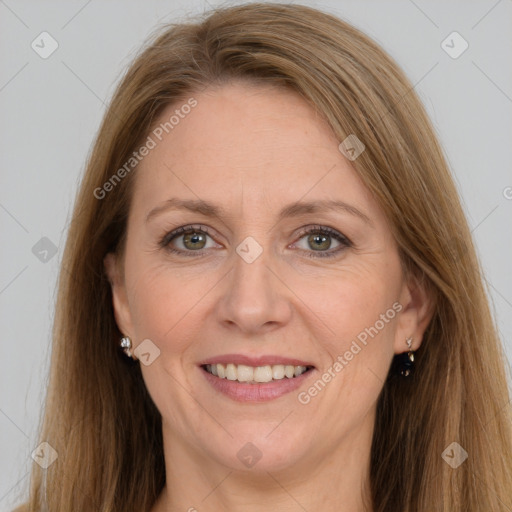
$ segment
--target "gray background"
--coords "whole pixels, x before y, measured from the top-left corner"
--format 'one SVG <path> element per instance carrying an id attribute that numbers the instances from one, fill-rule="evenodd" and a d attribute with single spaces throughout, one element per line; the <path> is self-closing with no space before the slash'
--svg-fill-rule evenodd
<path id="1" fill-rule="evenodd" d="M 50 335 L 58 270 L 75 191 L 91 144 L 117 79 L 149 32 L 158 25 L 209 8 L 205 1 L 72 1 L 48 2 L 0 0 L 0 168 L 1 176 L 0 199 L 1 253 L 0 276 L 0 310 L 2 369 L 0 377 L 0 510 L 10 510 L 27 486 L 31 454 L 37 445 L 37 428 L 47 380 Z M 497 322 L 510 360 L 512 356 L 512 274 L 509 268 L 512 250 L 512 186 L 511 160 L 512 128 L 512 0 L 452 1 L 405 0 L 387 1 L 345 1 L 303 2 L 331 12 L 355 24 L 378 42 L 398 61 L 410 78 L 432 118 L 458 184 L 487 279 Z M 441 42 L 455 30 L 470 44 L 461 56 L 453 60 L 442 48 Z M 43 30 L 49 32 L 60 47 L 44 60 L 30 46 Z M 46 236 L 56 248 L 56 254 L 41 252 L 40 239 Z M 221 5 L 213 0 L 208 5 Z"/>

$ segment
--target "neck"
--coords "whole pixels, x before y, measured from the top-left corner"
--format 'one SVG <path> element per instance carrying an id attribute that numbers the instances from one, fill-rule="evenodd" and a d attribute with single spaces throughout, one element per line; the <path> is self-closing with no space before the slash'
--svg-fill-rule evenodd
<path id="1" fill-rule="evenodd" d="M 333 451 L 332 446 L 315 450 L 316 455 L 296 462 L 290 467 L 280 470 L 267 470 L 262 466 L 259 470 L 257 465 L 246 471 L 227 467 L 197 451 L 193 447 L 177 442 L 165 425 L 163 429 L 167 484 L 151 512 L 212 512 L 222 510 L 233 512 L 266 512 L 270 509 L 282 511 L 317 510 L 324 512 L 371 512 L 364 504 L 369 502 L 369 471 L 370 451 L 373 428 L 371 423 L 371 428 L 365 427 L 349 434 L 337 444 Z"/>

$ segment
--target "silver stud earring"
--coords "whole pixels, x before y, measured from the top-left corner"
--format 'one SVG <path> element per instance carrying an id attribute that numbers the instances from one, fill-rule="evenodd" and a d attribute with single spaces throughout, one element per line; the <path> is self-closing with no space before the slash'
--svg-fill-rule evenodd
<path id="1" fill-rule="evenodd" d="M 127 337 L 122 337 L 120 341 L 120 347 L 121 347 L 123 351 L 128 357 L 133 358 L 131 350 L 132 346 L 130 337 L 125 336 Z"/>

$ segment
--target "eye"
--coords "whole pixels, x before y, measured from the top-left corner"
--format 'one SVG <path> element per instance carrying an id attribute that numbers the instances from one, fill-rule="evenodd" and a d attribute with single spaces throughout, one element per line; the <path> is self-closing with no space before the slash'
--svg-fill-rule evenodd
<path id="1" fill-rule="evenodd" d="M 334 229 L 324 226 L 314 226 L 300 232 L 300 240 L 291 246 L 297 246 L 306 256 L 314 258 L 319 257 L 332 257 L 336 255 L 352 245 L 349 239 Z M 207 249 L 222 247 L 215 243 L 210 234 L 207 226 L 189 226 L 180 227 L 165 235 L 161 240 L 159 246 L 172 253 L 187 256 L 202 256 Z"/>
<path id="2" fill-rule="evenodd" d="M 348 247 L 353 246 L 349 239 L 334 229 L 324 226 L 314 226 L 302 232 L 299 242 L 302 241 L 302 246 L 299 246 L 300 249 L 308 252 L 307 256 L 312 257 L 330 257 L 336 255 Z M 333 250 L 333 240 L 335 244 Z"/>
<path id="3" fill-rule="evenodd" d="M 183 226 L 165 235 L 160 242 L 160 246 L 171 252 L 183 254 L 196 252 L 200 252 L 205 249 L 209 249 L 213 247 L 218 247 L 212 239 L 210 235 L 207 227 L 203 226 L 198 227 L 194 226 Z"/>

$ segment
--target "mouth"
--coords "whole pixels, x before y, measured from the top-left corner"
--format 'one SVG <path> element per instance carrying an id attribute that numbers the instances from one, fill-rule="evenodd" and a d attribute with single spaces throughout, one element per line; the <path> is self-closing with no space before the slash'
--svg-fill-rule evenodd
<path id="1" fill-rule="evenodd" d="M 207 382 L 213 390 L 235 401 L 249 403 L 270 401 L 291 393 L 305 383 L 316 371 L 316 367 L 305 361 L 278 356 L 270 356 L 250 357 L 242 355 L 231 354 L 213 358 L 202 362 L 199 367 Z"/>
<path id="2" fill-rule="evenodd" d="M 241 383 L 257 385 L 265 383 L 282 381 L 286 379 L 294 379 L 312 370 L 314 367 L 310 365 L 286 365 L 282 364 L 258 366 L 251 366 L 242 364 L 226 363 L 217 363 L 215 364 L 205 364 L 201 366 L 206 372 L 220 379 L 224 379 Z"/>

